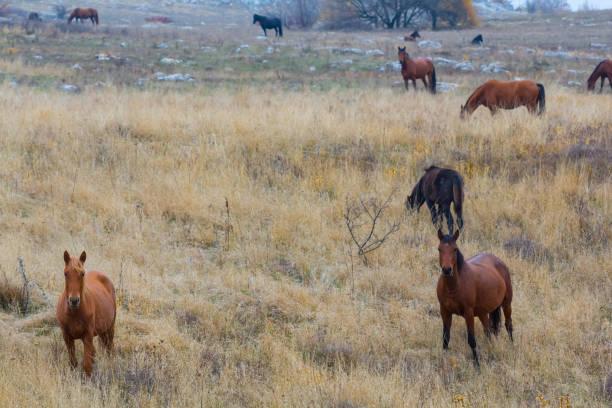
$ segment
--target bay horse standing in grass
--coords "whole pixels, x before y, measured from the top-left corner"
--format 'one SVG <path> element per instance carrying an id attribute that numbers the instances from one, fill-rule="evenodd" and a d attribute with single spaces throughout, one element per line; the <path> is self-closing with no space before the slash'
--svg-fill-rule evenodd
<path id="1" fill-rule="evenodd" d="M 279 18 L 262 16 L 263 15 L 253 14 L 253 24 L 256 24 L 260 25 L 264 32 L 264 34 L 267 38 L 267 29 L 274 29 L 276 36 L 283 36 L 281 20 Z"/>
<path id="2" fill-rule="evenodd" d="M 432 219 L 432 223 L 440 228 L 442 224 L 442 216 L 446 217 L 449 233 L 453 231 L 454 222 L 450 209 L 450 204 L 454 202 L 454 208 L 457 218 L 457 222 L 460 229 L 463 227 L 462 206 L 464 198 L 463 183 L 463 178 L 454 170 L 432 166 L 425 169 L 425 173 L 414 187 L 411 193 L 407 198 L 405 205 L 408 210 L 417 208 L 417 212 L 423 204 L 426 203 L 431 213 Z"/>
<path id="3" fill-rule="evenodd" d="M 83 369 L 87 375 L 91 376 L 95 353 L 93 341 L 95 336 L 99 336 L 106 349 L 110 352 L 113 348 L 114 329 L 116 314 L 115 289 L 108 276 L 100 272 L 94 271 L 86 272 L 84 268 L 87 253 L 83 252 L 79 258 L 74 258 L 65 250 L 64 255 L 65 266 L 64 270 L 65 282 L 65 288 L 58 300 L 56 316 L 62 331 L 64 340 L 68 350 L 71 366 L 76 369 L 77 363 L 74 340 L 82 339 L 84 346 Z"/>
<path id="4" fill-rule="evenodd" d="M 545 109 L 545 91 L 543 85 L 535 82 L 526 80 L 516 81 L 507 81 L 489 80 L 474 91 L 467 100 L 465 105 L 461 105 L 461 110 L 460 117 L 463 119 L 470 115 L 481 105 L 489 108 L 492 116 L 500 109 L 513 109 L 520 106 L 526 106 L 529 112 L 541 115 Z"/>
<path id="5" fill-rule="evenodd" d="M 594 90 L 597 79 L 601 78 L 600 94 L 602 92 L 604 84 L 606 78 L 608 78 L 611 89 L 612 87 L 612 60 L 603 60 L 598 64 L 593 72 L 589 77 L 587 81 L 587 88 L 590 92 Z"/>
<path id="6" fill-rule="evenodd" d="M 398 47 L 398 59 L 401 64 L 401 73 L 404 80 L 406 90 L 408 90 L 408 81 L 411 80 L 416 91 L 416 79 L 422 79 L 425 87 L 429 89 L 434 95 L 436 91 L 436 77 L 435 68 L 432 61 L 427 58 L 420 58 L 412 60 L 406 52 L 406 47 Z M 429 86 L 426 80 L 427 76 L 429 80 Z"/>
<path id="7" fill-rule="evenodd" d="M 503 309 L 506 329 L 511 341 L 513 331 L 511 315 L 512 287 L 509 271 L 503 261 L 491 254 L 481 253 L 465 260 L 456 243 L 459 236 L 459 230 L 452 235 L 443 235 L 441 230 L 438 230 L 439 246 L 439 261 L 442 272 L 437 284 L 437 295 L 440 306 L 440 312 L 443 322 L 443 349 L 447 350 L 450 339 L 450 332 L 453 314 L 463 316 L 466 322 L 468 343 L 471 348 L 475 366 L 479 368 L 474 331 L 474 317 L 478 317 L 482 324 L 487 338 L 492 333 L 497 336 L 501 319 L 501 309 Z"/>
<path id="8" fill-rule="evenodd" d="M 91 23 L 97 25 L 99 24 L 98 13 L 96 9 L 90 8 L 75 8 L 71 13 L 68 19 L 68 24 L 70 24 L 73 19 L 81 20 L 81 21 L 89 19 L 93 22 Z"/>

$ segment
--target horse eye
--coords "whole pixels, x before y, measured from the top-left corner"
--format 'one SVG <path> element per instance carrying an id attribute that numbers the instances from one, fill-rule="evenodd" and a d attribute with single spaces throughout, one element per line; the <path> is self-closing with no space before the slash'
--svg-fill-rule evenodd
<path id="1" fill-rule="evenodd" d="M 81 277 L 84 277 L 84 274 L 86 273 L 82 272 L 81 275 Z"/>

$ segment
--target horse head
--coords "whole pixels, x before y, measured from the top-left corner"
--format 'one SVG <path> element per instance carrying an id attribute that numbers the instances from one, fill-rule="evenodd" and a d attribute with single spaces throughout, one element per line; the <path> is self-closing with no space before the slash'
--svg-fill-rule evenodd
<path id="1" fill-rule="evenodd" d="M 439 253 L 439 261 L 443 276 L 452 276 L 455 266 L 459 267 L 462 260 L 456 241 L 459 236 L 459 229 L 452 235 L 443 235 L 441 228 L 438 231 L 438 237 L 440 241 L 438 249 Z"/>
<path id="2" fill-rule="evenodd" d="M 461 119 L 464 119 L 466 115 L 465 112 L 467 103 L 466 105 L 461 105 L 460 116 Z"/>
<path id="3" fill-rule="evenodd" d="M 398 47 L 398 58 L 400 62 L 405 61 L 403 60 L 409 58 L 408 52 L 407 54 L 406 51 L 406 47 Z"/>
<path id="4" fill-rule="evenodd" d="M 69 309 L 79 309 L 80 304 L 85 285 L 85 274 L 84 263 L 86 259 L 86 254 L 84 250 L 79 258 L 72 258 L 66 250 L 64 254 L 65 267 L 64 271 L 65 279 L 65 291 L 67 298 Z"/>
<path id="5" fill-rule="evenodd" d="M 416 29 L 410 36 L 414 38 L 421 38 L 421 37 L 418 31 Z"/>

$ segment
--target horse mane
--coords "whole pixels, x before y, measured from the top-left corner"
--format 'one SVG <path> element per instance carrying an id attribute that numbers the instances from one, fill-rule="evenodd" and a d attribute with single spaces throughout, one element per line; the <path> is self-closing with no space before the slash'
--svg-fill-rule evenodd
<path id="1" fill-rule="evenodd" d="M 459 248 L 456 249 L 457 259 L 457 270 L 460 272 L 462 269 L 464 262 L 464 257 L 459 249 Z"/>
<path id="2" fill-rule="evenodd" d="M 598 79 L 595 76 L 596 73 L 600 67 L 605 61 L 606 60 L 603 60 L 596 66 L 593 72 L 589 77 L 587 81 L 590 81 L 588 82 Z"/>
<path id="3" fill-rule="evenodd" d="M 483 88 L 486 83 L 485 81 L 485 84 L 484 84 L 479 87 L 470 95 L 466 101 L 464 108 L 467 108 L 467 106 L 469 102 L 475 94 Z"/>

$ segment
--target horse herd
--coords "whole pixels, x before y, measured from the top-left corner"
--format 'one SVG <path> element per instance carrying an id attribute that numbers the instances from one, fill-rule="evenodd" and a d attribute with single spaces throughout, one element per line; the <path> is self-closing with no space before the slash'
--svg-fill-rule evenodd
<path id="1" fill-rule="evenodd" d="M 438 247 L 441 272 L 436 288 L 443 324 L 442 343 L 445 350 L 448 346 L 453 315 L 460 315 L 466 320 L 468 344 L 471 348 L 475 366 L 479 367 L 474 330 L 474 318 L 479 317 L 487 337 L 492 333 L 497 335 L 503 309 L 506 329 L 512 341 L 512 320 L 511 315 L 512 285 L 508 268 L 501 260 L 492 254 L 480 253 L 468 259 L 464 258 L 457 245 L 457 239 L 464 224 L 462 213 L 464 197 L 463 179 L 456 171 L 432 166 L 427 169 L 405 201 L 406 210 L 417 210 L 426 203 L 431 213 L 432 223 L 438 227 Z M 109 277 L 101 272 L 85 270 L 86 253 L 82 252 L 79 258 L 72 257 L 66 250 L 64 256 L 65 287 L 58 300 L 56 314 L 68 352 L 71 366 L 76 368 L 75 340 L 80 339 L 84 345 L 83 371 L 91 377 L 95 353 L 93 338 L 98 335 L 107 350 L 112 352 L 116 314 L 116 300 L 114 287 Z M 531 113 L 541 114 L 545 107 L 545 94 L 543 86 L 532 81 L 518 81 L 506 82 L 490 80 L 475 90 L 461 108 L 461 118 L 468 116 L 481 105 L 488 107 L 493 115 L 499 109 L 512 109 L 519 106 L 526 106 Z M 407 90 L 409 79 L 416 90 L 416 79 L 422 79 L 426 88 L 435 94 L 436 86 L 436 72 L 432 61 L 426 58 L 410 59 L 405 47 L 398 47 L 398 57 Z M 612 82 L 612 61 L 606 60 L 600 63 L 588 79 L 588 90 L 593 90 L 597 79 L 601 78 L 601 89 L 606 77 Z M 266 35 L 266 29 L 274 29 L 277 36 L 283 36 L 281 20 L 254 14 L 252 23 L 260 25 Z M 95 24 L 99 23 L 97 10 L 77 8 L 69 15 L 68 24 L 74 19 L 83 21 L 89 19 Z M 457 219 L 458 230 L 454 232 L 454 222 L 450 209 L 452 202 Z M 443 217 L 446 218 L 449 235 L 442 234 Z M 410 36 L 410 42 L 421 37 L 416 30 Z"/>
<path id="2" fill-rule="evenodd" d="M 471 348 L 475 367 L 479 367 L 474 330 L 474 317 L 480 318 L 487 338 L 492 333 L 497 336 L 503 308 L 506 329 L 512 340 L 511 302 L 512 298 L 512 286 L 508 268 L 500 259 L 491 254 L 482 253 L 465 260 L 457 245 L 459 230 L 463 228 L 462 210 L 464 198 L 463 178 L 454 170 L 430 166 L 405 201 L 407 211 L 418 210 L 425 202 L 431 211 L 432 223 L 438 227 L 440 275 L 437 286 L 437 293 L 443 325 L 443 350 L 448 348 L 453 314 L 463 316 L 466 322 L 468 342 Z M 68 352 L 71 366 L 76 369 L 75 340 L 81 339 L 84 345 L 83 371 L 91 377 L 95 353 L 94 337 L 99 336 L 108 353 L 112 351 L 116 316 L 116 299 L 114 287 L 109 277 L 102 272 L 85 270 L 86 252 L 82 252 L 79 258 L 73 257 L 65 250 L 64 255 L 64 266 L 65 287 L 58 300 L 56 314 Z M 459 229 L 453 235 L 454 222 L 450 209 L 453 203 Z M 446 217 L 449 235 L 442 234 L 442 217 Z"/>
<path id="3" fill-rule="evenodd" d="M 503 81 L 489 80 L 474 91 L 468 98 L 465 104 L 461 106 L 460 117 L 464 119 L 470 115 L 481 105 L 487 107 L 493 116 L 500 109 L 513 109 L 524 105 L 530 113 L 541 115 L 545 109 L 545 90 L 543 85 L 529 80 Z M 416 80 L 420 78 L 431 93 L 436 94 L 436 72 L 432 60 L 428 58 L 411 59 L 406 51 L 406 47 L 398 47 L 398 59 L 401 65 L 401 71 L 406 90 L 409 90 L 409 82 L 411 80 L 416 91 Z M 600 93 L 602 92 L 605 79 L 608 78 L 612 89 L 612 60 L 604 60 L 599 63 L 587 81 L 587 90 L 591 91 L 595 89 L 596 80 L 601 79 Z"/>

